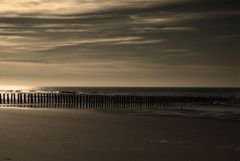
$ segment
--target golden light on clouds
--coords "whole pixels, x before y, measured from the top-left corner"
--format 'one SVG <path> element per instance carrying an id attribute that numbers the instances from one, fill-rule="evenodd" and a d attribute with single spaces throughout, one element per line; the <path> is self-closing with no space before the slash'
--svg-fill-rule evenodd
<path id="1" fill-rule="evenodd" d="M 86 13 L 94 11 L 100 11 L 117 7 L 117 8 L 122 7 L 140 7 L 147 5 L 151 5 L 155 2 L 166 3 L 179 1 L 181 0 L 172 0 L 168 1 L 164 0 L 113 0 L 100 0 L 102 1 L 96 0 L 22 0 L 12 1 L 6 0 L 2 0 L 0 1 L 1 5 L 1 8 L 0 13 L 3 15 L 11 16 L 18 15 L 37 14 L 41 13 L 42 17 L 46 14 L 54 14 L 58 15 L 80 13 Z"/>

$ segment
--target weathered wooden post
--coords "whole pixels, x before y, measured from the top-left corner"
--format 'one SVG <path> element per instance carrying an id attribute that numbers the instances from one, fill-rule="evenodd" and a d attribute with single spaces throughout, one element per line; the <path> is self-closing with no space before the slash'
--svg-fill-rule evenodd
<path id="1" fill-rule="evenodd" d="M 53 103 L 54 99 L 53 101 L 54 97 L 54 94 L 52 93 L 49 94 L 50 98 L 50 106 L 52 109 L 54 102 Z"/>
<path id="2" fill-rule="evenodd" d="M 17 104 L 21 103 L 19 101 L 19 93 L 17 93 L 17 101 L 16 99 Z"/>
<path id="3" fill-rule="evenodd" d="M 40 96 L 41 103 L 42 107 L 44 104 L 44 94 L 42 92 Z"/>
<path id="4" fill-rule="evenodd" d="M 81 110 L 82 106 L 82 94 L 79 94 L 78 98 L 79 96 L 79 107 Z"/>
<path id="5" fill-rule="evenodd" d="M 113 101 L 113 95 L 109 95 L 109 107 L 108 108 L 109 110 L 113 108 L 114 104 L 113 106 L 114 99 Z"/>
<path id="6" fill-rule="evenodd" d="M 88 108 L 91 109 L 92 107 L 92 95 L 88 94 L 88 99 L 89 97 L 88 101 L 89 105 Z"/>
<path id="7" fill-rule="evenodd" d="M 32 98 L 32 103 L 31 107 L 35 107 L 35 93 L 32 93 L 31 100 Z"/>
<path id="8" fill-rule="evenodd" d="M 19 97 L 20 103 L 21 104 L 23 104 L 23 95 L 22 91 L 19 95 L 20 99 Z"/>
<path id="9" fill-rule="evenodd" d="M 130 108 L 130 102 L 129 95 L 126 95 L 125 98 L 126 106 L 126 110 L 129 110 Z"/>
<path id="10" fill-rule="evenodd" d="M 48 93 L 45 93 L 44 96 L 44 100 L 45 98 L 44 102 L 45 100 L 44 107 L 47 108 L 48 106 Z"/>
<path id="11" fill-rule="evenodd" d="M 94 95 L 94 109 L 97 109 L 97 95 Z"/>
<path id="12" fill-rule="evenodd" d="M 151 96 L 151 99 L 152 109 L 155 109 L 155 97 L 153 96 Z"/>
<path id="13" fill-rule="evenodd" d="M 55 108 L 61 108 L 61 103 L 60 102 L 61 100 L 60 95 L 61 94 L 57 93 L 55 95 Z"/>
<path id="14" fill-rule="evenodd" d="M 79 94 L 78 96 L 79 104 L 78 108 L 80 108 L 81 110 L 82 106 L 82 94 Z"/>
<path id="15" fill-rule="evenodd" d="M 156 96 L 156 109 L 159 109 L 159 96 Z"/>
<path id="16" fill-rule="evenodd" d="M 69 107 L 67 108 L 71 108 L 72 104 L 72 100 L 73 102 L 72 98 L 72 94 L 68 94 L 69 100 Z"/>
<path id="17" fill-rule="evenodd" d="M 78 108 L 78 94 L 75 94 L 75 99 L 74 97 L 75 101 L 75 108 Z"/>
<path id="18" fill-rule="evenodd" d="M 82 94 L 82 109 L 86 108 L 85 107 L 85 94 Z"/>
<path id="19" fill-rule="evenodd" d="M 36 107 L 37 101 L 37 94 L 35 92 L 33 95 L 34 103 L 34 107 Z"/>
<path id="20" fill-rule="evenodd" d="M 65 106 L 66 104 L 65 108 L 69 107 L 68 106 L 69 100 L 68 94 L 64 94 L 65 96 Z"/>
<path id="21" fill-rule="evenodd" d="M 2 104 L 2 93 L 0 93 L 0 104 Z"/>
<path id="22" fill-rule="evenodd" d="M 158 97 L 156 96 L 154 96 L 154 108 L 157 109 L 158 107 Z"/>
<path id="23" fill-rule="evenodd" d="M 16 104 L 16 98 L 15 93 L 16 92 L 12 93 L 12 104 Z M 1 96 L 0 98 L 1 100 Z"/>
<path id="24" fill-rule="evenodd" d="M 67 98 L 66 99 L 66 94 L 64 92 L 63 97 L 63 108 L 66 108 Z"/>
<path id="25" fill-rule="evenodd" d="M 3 104 L 3 95 L 4 94 L 0 93 L 0 104 Z"/>
<path id="26" fill-rule="evenodd" d="M 98 108 L 97 107 L 97 95 L 94 95 L 94 109 Z"/>
<path id="27" fill-rule="evenodd" d="M 85 109 L 89 108 L 88 107 L 88 94 L 83 95 L 85 96 L 85 101 L 84 99 L 85 105 Z"/>
<path id="28" fill-rule="evenodd" d="M 6 96 L 6 104 L 9 104 L 9 93 L 7 93 Z"/>
<path id="29" fill-rule="evenodd" d="M 145 107 L 148 108 L 149 106 L 148 96 L 145 96 Z"/>
<path id="30" fill-rule="evenodd" d="M 88 101 L 88 94 L 85 94 L 85 108 L 87 109 L 89 104 Z"/>
<path id="31" fill-rule="evenodd" d="M 74 93 L 73 98 L 73 108 L 76 108 L 76 93 Z"/>
<path id="32" fill-rule="evenodd" d="M 72 100 L 71 94 L 68 94 L 69 104 L 68 103 L 68 108 L 71 108 Z"/>
<path id="33" fill-rule="evenodd" d="M 27 93 L 27 102 L 25 103 L 30 104 L 30 93 Z"/>
<path id="34" fill-rule="evenodd" d="M 49 93 L 47 94 L 47 98 L 48 102 L 47 100 L 48 108 L 49 108 L 51 104 L 51 94 Z"/>
<path id="35" fill-rule="evenodd" d="M 43 105 L 43 94 L 41 93 L 39 93 L 39 107 L 42 107 Z"/>
<path id="36" fill-rule="evenodd" d="M 33 98 L 34 100 L 33 93 L 29 94 L 31 95 L 31 104 L 35 103 L 34 102 Z"/>
<path id="37" fill-rule="evenodd" d="M 47 94 L 45 92 L 43 95 L 44 107 L 45 109 L 47 106 Z"/>
<path id="38" fill-rule="evenodd" d="M 62 94 L 58 94 L 57 101 L 58 106 L 59 104 L 59 108 L 63 107 L 62 106 Z"/>
<path id="39" fill-rule="evenodd" d="M 63 108 L 65 108 L 66 101 L 65 94 L 62 94 L 62 100 Z"/>
<path id="40" fill-rule="evenodd" d="M 28 92 L 26 95 L 26 102 L 24 103 L 29 104 L 30 102 L 30 94 Z"/>
<path id="41" fill-rule="evenodd" d="M 74 94 L 71 94 L 71 108 L 74 108 Z"/>
<path id="42" fill-rule="evenodd" d="M 81 94 L 78 94 L 77 97 L 78 101 L 78 105 L 77 108 L 81 108 Z"/>
<path id="43" fill-rule="evenodd" d="M 113 98 L 113 105 L 112 109 L 116 109 L 117 107 L 117 101 L 116 97 L 118 96 L 114 95 Z"/>
<path id="44" fill-rule="evenodd" d="M 82 92 L 79 96 L 79 108 L 82 109 L 83 107 L 83 96 Z"/>
<path id="45" fill-rule="evenodd" d="M 91 95 L 89 95 L 89 107 L 91 110 L 92 107 L 92 105 L 93 101 L 92 103 L 93 99 L 93 96 Z"/>
<path id="46" fill-rule="evenodd" d="M 92 95 L 88 94 L 88 101 L 89 105 L 88 108 L 91 109 L 92 107 Z"/>
<path id="47" fill-rule="evenodd" d="M 91 110 L 92 106 L 92 95 L 89 95 L 89 107 Z"/>
<path id="48" fill-rule="evenodd" d="M 135 111 L 135 98 L 132 94 L 131 98 L 132 102 L 132 110 Z"/>
<path id="49" fill-rule="evenodd" d="M 66 106 L 67 104 L 66 108 L 69 108 L 70 102 L 70 95 L 68 94 L 66 94 Z"/>
<path id="50" fill-rule="evenodd" d="M 74 95 L 76 94 L 71 94 L 71 108 L 74 108 L 74 102 L 75 104 Z"/>
<path id="51" fill-rule="evenodd" d="M 11 91 L 10 96 L 10 104 L 13 104 L 13 93 Z"/>
<path id="52" fill-rule="evenodd" d="M 67 108 L 71 107 L 70 106 L 71 101 L 70 94 L 68 93 L 66 94 L 67 98 Z"/>
<path id="53" fill-rule="evenodd" d="M 85 94 L 82 94 L 81 98 L 82 96 L 82 109 L 86 108 L 85 107 Z"/>
<path id="54" fill-rule="evenodd" d="M 144 110 L 145 106 L 145 96 L 143 96 L 145 95 L 141 96 L 141 110 Z"/>
<path id="55" fill-rule="evenodd" d="M 100 93 L 98 96 L 98 109 L 101 109 L 102 108 L 101 95 Z"/>
<path id="56" fill-rule="evenodd" d="M 101 94 L 101 109 L 105 108 L 104 107 L 104 96 L 105 95 Z"/>
<path id="57" fill-rule="evenodd" d="M 110 99 L 111 99 L 109 94 L 107 97 L 107 109 L 110 109 L 111 108 Z"/>
<path id="58" fill-rule="evenodd" d="M 105 95 L 101 94 L 101 109 L 104 109 L 104 96 Z"/>
<path id="59" fill-rule="evenodd" d="M 97 110 L 99 106 L 98 99 L 98 95 L 99 94 L 95 95 L 95 107 Z"/>
<path id="60" fill-rule="evenodd" d="M 61 108 L 64 108 L 64 94 L 62 92 L 60 95 L 60 100 Z"/>
<path id="61" fill-rule="evenodd" d="M 166 96 L 167 102 L 167 107 L 169 110 L 169 96 Z"/>
<path id="62" fill-rule="evenodd" d="M 168 96 L 168 104 L 170 110 L 171 108 L 171 96 Z"/>
<path id="63" fill-rule="evenodd" d="M 103 109 L 106 109 L 106 97 L 104 93 L 103 98 Z"/>
<path id="64" fill-rule="evenodd" d="M 119 110 L 120 104 L 119 106 L 120 102 L 119 99 L 119 95 L 116 95 L 116 109 Z"/>
<path id="65" fill-rule="evenodd" d="M 41 106 L 41 95 L 40 97 L 41 93 L 38 93 L 37 96 L 38 97 L 37 100 L 38 105 L 37 106 L 39 109 Z"/>
<path id="66" fill-rule="evenodd" d="M 22 93 L 22 96 L 19 96 L 23 98 L 21 98 L 22 100 L 22 104 L 26 104 L 26 93 Z"/>
<path id="67" fill-rule="evenodd" d="M 53 93 L 53 103 L 54 105 L 58 102 L 56 102 L 57 98 L 56 100 L 57 97 L 57 94 L 55 93 Z M 55 107 L 56 106 L 54 106 L 54 107 Z"/>
<path id="68" fill-rule="evenodd" d="M 63 100 L 63 108 L 65 108 L 66 102 L 66 96 L 63 92 L 62 96 L 63 98 L 62 102 Z"/>
<path id="69" fill-rule="evenodd" d="M 96 106 L 96 95 L 94 93 L 93 98 L 93 107 L 95 110 Z"/>
<path id="70" fill-rule="evenodd" d="M 65 96 L 62 92 L 61 95 L 61 100 L 62 108 L 66 107 L 65 106 Z"/>

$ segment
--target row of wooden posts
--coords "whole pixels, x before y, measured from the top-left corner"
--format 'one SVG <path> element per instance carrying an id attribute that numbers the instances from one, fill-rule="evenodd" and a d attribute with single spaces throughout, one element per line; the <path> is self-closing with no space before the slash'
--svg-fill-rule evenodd
<path id="1" fill-rule="evenodd" d="M 99 94 L 88 94 L 66 93 L 0 93 L 0 105 L 4 106 L 5 105 L 23 107 L 46 107 L 51 108 L 49 107 L 58 108 L 92 108 L 101 109 L 124 108 L 173 108 L 175 107 L 180 108 L 187 104 L 192 104 L 197 101 L 200 102 L 206 102 L 211 103 L 215 100 L 212 98 L 204 97 L 170 96 L 136 95 L 121 95 Z"/>

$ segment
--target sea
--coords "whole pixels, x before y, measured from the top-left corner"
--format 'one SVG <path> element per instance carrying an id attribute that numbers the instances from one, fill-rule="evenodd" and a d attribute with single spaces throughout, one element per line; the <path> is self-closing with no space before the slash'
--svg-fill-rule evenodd
<path id="1" fill-rule="evenodd" d="M 239 97 L 240 95 L 240 88 L 215 88 L 185 87 L 38 87 L 33 89 L 33 90 L 52 91 L 56 91 L 70 93 L 86 93 L 107 94 L 133 94 L 146 95 L 150 94 L 155 95 L 188 95 L 209 96 L 216 96 Z"/>
<path id="2" fill-rule="evenodd" d="M 225 119 L 232 120 L 240 120 L 240 88 L 213 88 L 191 87 L 41 87 L 36 90 L 51 91 L 56 91 L 66 93 L 85 93 L 108 94 L 115 94 L 150 95 L 161 95 L 194 96 L 205 96 L 210 97 L 214 96 L 218 97 L 227 98 L 231 101 L 225 104 L 211 105 L 196 105 L 189 107 L 185 105 L 184 110 L 176 111 L 151 111 L 151 115 L 162 116 L 190 117 L 207 118 Z M 143 114 L 149 114 L 149 110 L 148 112 Z"/>

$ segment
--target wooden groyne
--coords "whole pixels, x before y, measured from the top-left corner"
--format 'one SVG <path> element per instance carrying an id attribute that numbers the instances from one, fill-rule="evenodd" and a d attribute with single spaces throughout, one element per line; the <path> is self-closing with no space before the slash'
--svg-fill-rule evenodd
<path id="1" fill-rule="evenodd" d="M 161 109 L 165 108 L 169 109 L 174 108 L 181 108 L 184 106 L 192 106 L 195 104 L 215 104 L 226 100 L 226 98 L 218 97 L 211 97 L 189 96 L 183 96 L 149 95 L 145 95 L 113 94 L 98 94 L 60 93 L 54 93 L 48 92 L 44 93 L 30 92 L 5 92 L 0 94 L 0 106 L 8 106 L 40 108 L 68 108 L 91 109 L 134 109 L 138 110 L 147 108 L 150 109 Z"/>

